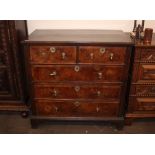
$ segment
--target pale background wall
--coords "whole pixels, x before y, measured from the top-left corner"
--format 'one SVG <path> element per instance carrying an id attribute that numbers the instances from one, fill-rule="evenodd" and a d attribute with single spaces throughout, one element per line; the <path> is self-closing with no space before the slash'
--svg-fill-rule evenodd
<path id="1" fill-rule="evenodd" d="M 111 29 L 122 30 L 126 32 L 128 32 L 132 31 L 133 27 L 133 20 L 28 20 L 28 28 L 29 34 L 35 30 L 36 29 Z M 145 23 L 145 27 L 149 28 L 153 28 L 155 32 L 155 20 L 146 20 Z M 141 23 L 141 21 L 138 21 L 138 23 Z"/>

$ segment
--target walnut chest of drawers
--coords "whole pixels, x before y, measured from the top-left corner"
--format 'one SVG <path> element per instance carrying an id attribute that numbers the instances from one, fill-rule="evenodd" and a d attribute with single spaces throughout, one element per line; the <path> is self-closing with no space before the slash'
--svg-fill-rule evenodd
<path id="1" fill-rule="evenodd" d="M 120 126 L 122 125 L 124 119 L 125 95 L 126 97 L 128 75 L 132 43 L 128 35 L 127 35 L 121 31 L 81 30 L 36 30 L 30 35 L 29 40 L 25 40 L 24 44 L 25 46 L 25 54 L 27 70 L 28 86 L 30 94 L 30 103 L 32 106 L 32 112 L 31 123 L 33 127 L 41 120 L 66 121 L 111 121 Z"/>
<path id="2" fill-rule="evenodd" d="M 130 91 L 129 97 L 128 110 L 126 115 L 127 121 L 125 121 L 129 124 L 131 124 L 133 119 L 140 118 L 154 118 L 155 116 L 155 43 L 154 41 L 155 39 L 153 38 L 152 44 L 148 45 L 144 45 L 143 43 L 136 43 L 135 46 L 134 58 L 132 70 L 132 75 Z"/>

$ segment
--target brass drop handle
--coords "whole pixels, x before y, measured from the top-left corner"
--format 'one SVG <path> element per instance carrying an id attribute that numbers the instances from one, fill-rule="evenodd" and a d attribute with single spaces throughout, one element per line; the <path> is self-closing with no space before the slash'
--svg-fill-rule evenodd
<path id="1" fill-rule="evenodd" d="M 100 108 L 98 107 L 96 107 L 96 111 L 99 112 L 100 110 Z"/>
<path id="2" fill-rule="evenodd" d="M 55 53 L 56 52 L 56 48 L 54 47 L 50 47 L 50 51 L 51 53 Z"/>
<path id="3" fill-rule="evenodd" d="M 45 56 L 46 54 L 46 52 L 44 51 L 40 51 L 41 56 Z"/>
<path id="4" fill-rule="evenodd" d="M 54 71 L 48 75 L 52 76 L 56 76 L 58 74 L 56 73 L 58 72 Z"/>
<path id="5" fill-rule="evenodd" d="M 55 98 L 57 95 L 57 91 L 54 89 L 52 93 Z"/>
<path id="6" fill-rule="evenodd" d="M 81 102 L 78 101 L 74 102 L 74 105 L 77 107 L 81 106 L 80 105 L 80 103 Z"/>
<path id="7" fill-rule="evenodd" d="M 91 60 L 94 59 L 94 53 L 90 53 L 90 58 Z"/>
<path id="8" fill-rule="evenodd" d="M 56 106 L 54 106 L 55 112 L 58 112 L 58 107 Z"/>
<path id="9" fill-rule="evenodd" d="M 97 91 L 97 95 L 98 97 L 101 96 L 101 92 L 99 91 Z"/>
<path id="10" fill-rule="evenodd" d="M 112 62 L 114 55 L 113 53 L 110 53 L 110 59 Z"/>
<path id="11" fill-rule="evenodd" d="M 80 90 L 80 86 L 75 86 L 75 88 L 74 88 L 76 92 L 79 92 Z"/>
<path id="12" fill-rule="evenodd" d="M 64 52 L 62 52 L 62 59 L 64 60 L 66 57 L 66 53 Z"/>
<path id="13" fill-rule="evenodd" d="M 102 73 L 100 71 L 98 74 L 98 78 L 101 79 L 102 79 Z"/>

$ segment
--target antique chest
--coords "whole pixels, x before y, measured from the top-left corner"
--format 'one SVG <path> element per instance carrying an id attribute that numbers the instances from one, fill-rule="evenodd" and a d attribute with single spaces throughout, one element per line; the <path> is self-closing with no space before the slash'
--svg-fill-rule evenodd
<path id="1" fill-rule="evenodd" d="M 110 121 L 116 123 L 117 127 L 121 127 L 123 124 L 126 102 L 127 88 L 127 83 L 129 70 L 130 58 L 132 51 L 132 46 L 133 44 L 128 34 L 126 34 L 121 31 L 90 30 L 89 30 L 35 30 L 29 37 L 29 39 L 24 41 L 25 53 L 25 59 L 27 71 L 27 79 L 28 83 L 27 88 L 31 95 L 29 101 L 32 106 L 31 109 L 32 113 L 31 120 L 32 127 L 36 127 L 40 120 L 67 121 Z"/>
<path id="2" fill-rule="evenodd" d="M 139 42 L 135 43 L 135 51 L 133 57 L 133 61 L 131 73 L 132 73 L 130 90 L 129 97 L 128 109 L 126 115 L 126 122 L 127 124 L 131 124 L 133 120 L 133 119 L 140 118 L 154 118 L 155 116 L 155 41 L 154 43 L 155 38 L 153 37 L 152 43 L 147 45 L 146 45 L 141 42 Z"/>

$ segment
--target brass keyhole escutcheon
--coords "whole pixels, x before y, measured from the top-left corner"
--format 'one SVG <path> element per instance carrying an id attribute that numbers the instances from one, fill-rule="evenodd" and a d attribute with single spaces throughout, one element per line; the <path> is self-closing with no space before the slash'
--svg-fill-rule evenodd
<path id="1" fill-rule="evenodd" d="M 78 101 L 74 102 L 74 105 L 77 107 L 81 106 L 80 105 L 80 103 L 81 102 Z"/>
<path id="2" fill-rule="evenodd" d="M 100 48 L 100 53 L 103 54 L 105 53 L 106 49 L 104 48 Z"/>
<path id="3" fill-rule="evenodd" d="M 80 86 L 75 86 L 75 88 L 74 88 L 76 92 L 79 92 L 80 90 Z"/>
<path id="4" fill-rule="evenodd" d="M 55 53 L 56 52 L 56 48 L 54 47 L 50 47 L 50 51 L 51 53 Z"/>
<path id="5" fill-rule="evenodd" d="M 79 66 L 75 66 L 74 69 L 76 72 L 79 72 L 80 68 Z"/>

